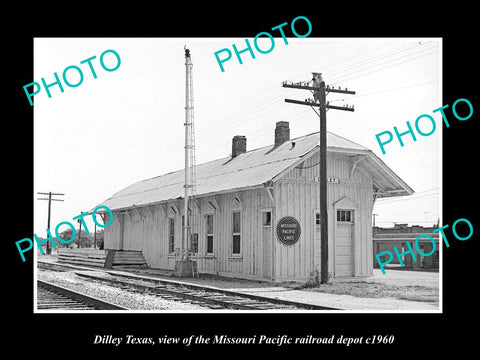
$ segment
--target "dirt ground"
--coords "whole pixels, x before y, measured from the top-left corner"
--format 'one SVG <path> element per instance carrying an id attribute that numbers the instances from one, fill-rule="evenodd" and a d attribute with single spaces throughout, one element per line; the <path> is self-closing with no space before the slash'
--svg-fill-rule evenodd
<path id="1" fill-rule="evenodd" d="M 335 294 L 346 294 L 359 297 L 372 298 L 392 298 L 400 300 L 418 301 L 438 305 L 439 301 L 439 272 L 396 270 L 389 270 L 383 275 L 380 270 L 374 269 L 373 277 L 361 278 L 334 279 L 331 284 L 308 287 L 300 286 L 301 288 L 316 292 L 321 292 Z"/>

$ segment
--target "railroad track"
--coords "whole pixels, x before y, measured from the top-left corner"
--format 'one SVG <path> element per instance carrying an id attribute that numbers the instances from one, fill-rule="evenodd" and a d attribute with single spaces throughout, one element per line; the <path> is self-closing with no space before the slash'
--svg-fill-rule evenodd
<path id="1" fill-rule="evenodd" d="M 63 287 L 47 282 L 41 280 L 37 280 L 37 309 L 40 310 L 126 310 L 126 309 L 93 297 L 85 295 Z"/>
<path id="2" fill-rule="evenodd" d="M 200 285 L 179 283 L 167 280 L 146 278 L 108 272 L 104 275 L 92 274 L 76 271 L 77 275 L 94 281 L 98 281 L 102 283 L 119 287 L 126 290 L 159 296 L 162 298 L 177 301 L 187 301 L 214 309 L 255 310 L 300 310 L 304 309 L 315 310 L 332 310 L 332 308 L 271 298 L 202 286 Z"/>
<path id="3" fill-rule="evenodd" d="M 113 271 L 107 271 L 102 269 L 82 267 L 74 265 L 67 265 L 38 262 L 38 267 L 45 269 L 57 271 L 74 271 L 76 275 L 92 281 L 96 281 L 111 286 L 134 292 L 157 296 L 161 298 L 174 301 L 187 302 L 207 307 L 211 309 L 256 310 L 339 310 L 334 308 L 285 300 L 278 299 L 205 286 L 164 279 L 141 276 Z M 102 272 L 101 276 L 98 271 Z"/>

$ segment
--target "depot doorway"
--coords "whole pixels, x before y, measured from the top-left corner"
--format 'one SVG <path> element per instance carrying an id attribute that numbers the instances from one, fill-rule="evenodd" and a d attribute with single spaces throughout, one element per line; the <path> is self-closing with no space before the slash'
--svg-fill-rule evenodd
<path id="1" fill-rule="evenodd" d="M 337 209 L 336 214 L 335 242 L 334 271 L 335 277 L 347 277 L 353 275 L 353 256 L 354 252 L 353 249 L 354 219 L 354 210 L 350 209 Z"/>

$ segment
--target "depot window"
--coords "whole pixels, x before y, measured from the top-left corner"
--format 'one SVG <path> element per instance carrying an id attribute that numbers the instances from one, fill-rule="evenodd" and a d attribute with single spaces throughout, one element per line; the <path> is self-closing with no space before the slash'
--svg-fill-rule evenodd
<path id="1" fill-rule="evenodd" d="M 174 253 L 175 251 L 174 244 L 175 246 L 175 219 L 173 218 L 169 218 L 168 221 L 168 249 L 169 253 Z"/>
<path id="2" fill-rule="evenodd" d="M 337 222 L 353 222 L 352 210 L 337 210 Z"/>
<path id="3" fill-rule="evenodd" d="M 271 226 L 271 219 L 272 215 L 271 211 L 263 211 L 262 214 L 262 225 L 265 226 Z"/>
<path id="4" fill-rule="evenodd" d="M 206 253 L 209 254 L 213 254 L 213 243 L 214 239 L 213 230 L 213 214 L 208 214 L 205 216 L 206 226 Z"/>
<path id="5" fill-rule="evenodd" d="M 190 248 L 191 252 L 196 253 L 198 252 L 198 233 L 192 233 L 190 237 Z"/>
<path id="6" fill-rule="evenodd" d="M 241 212 L 239 211 L 233 211 L 232 214 L 232 225 L 233 223 L 232 230 L 232 254 L 237 255 L 239 255 L 241 250 Z"/>

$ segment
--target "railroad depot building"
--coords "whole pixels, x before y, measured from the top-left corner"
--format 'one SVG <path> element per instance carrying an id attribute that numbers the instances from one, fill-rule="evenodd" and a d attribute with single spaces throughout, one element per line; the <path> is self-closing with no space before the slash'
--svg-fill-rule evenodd
<path id="1" fill-rule="evenodd" d="M 190 202 L 189 211 L 192 220 L 191 259 L 197 262 L 198 272 L 252 279 L 280 281 L 289 280 L 306 280 L 314 269 L 320 269 L 320 228 L 318 167 L 319 159 L 319 133 L 314 133 L 290 140 L 289 122 L 281 121 L 276 124 L 273 145 L 247 151 L 245 136 L 235 136 L 232 140 L 232 155 L 196 166 L 196 197 Z M 327 133 L 328 250 L 329 254 L 329 272 L 335 277 L 371 275 L 373 268 L 372 211 L 376 198 L 410 195 L 414 191 L 377 157 L 371 150 L 332 133 Z M 113 213 L 113 223 L 105 229 L 105 249 L 126 250 L 141 250 L 149 268 L 174 269 L 176 260 L 180 259 L 179 249 L 183 239 L 184 169 L 135 183 L 116 193 L 101 204 L 109 207 Z"/>

